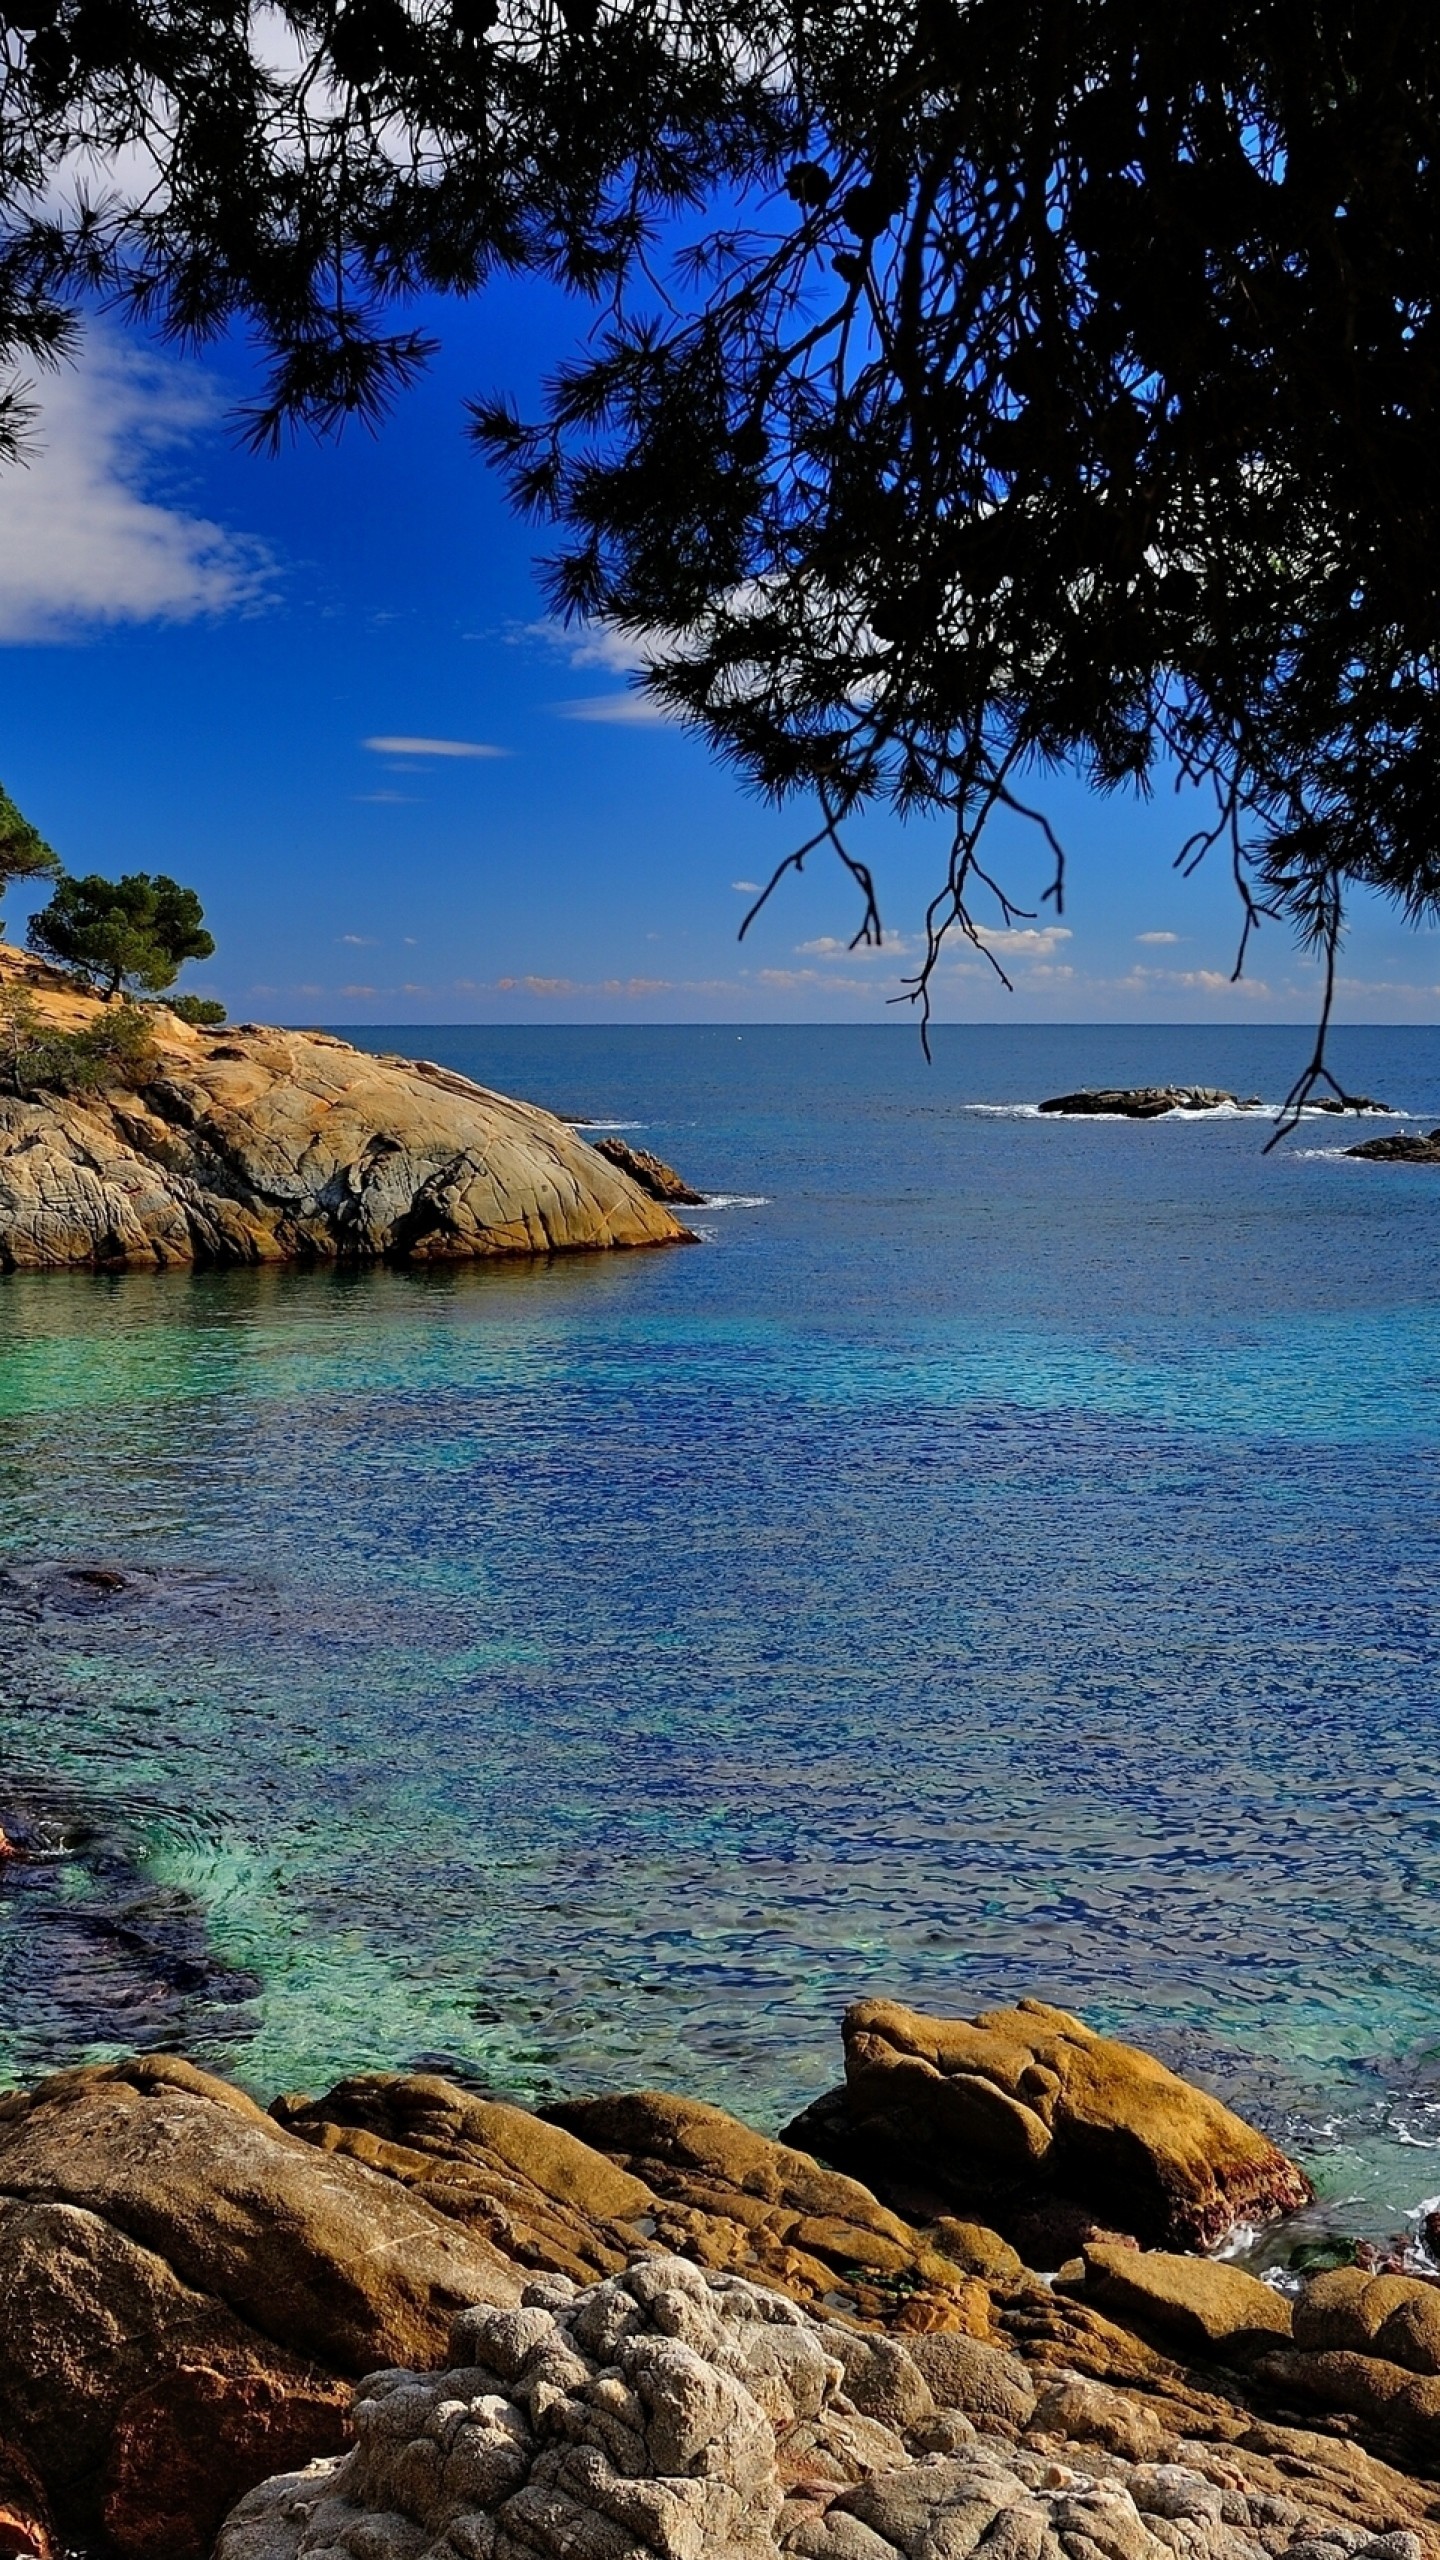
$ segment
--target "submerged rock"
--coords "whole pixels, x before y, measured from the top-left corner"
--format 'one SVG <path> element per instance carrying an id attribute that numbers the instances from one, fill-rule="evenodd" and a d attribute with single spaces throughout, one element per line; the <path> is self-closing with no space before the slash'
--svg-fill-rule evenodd
<path id="1" fill-rule="evenodd" d="M 1070 2013 L 1030 2000 L 968 2020 L 935 2020 L 884 2000 L 853 2005 L 844 2019 L 846 2082 L 789 2127 L 789 2138 L 858 2175 L 912 2218 L 929 2222 L 940 2212 L 983 2207 L 1004 2227 L 1048 2198 L 1152 2246 L 1202 2249 L 1214 2245 L 1238 2224 L 1264 2222 L 1314 2199 L 1309 2180 L 1267 2138 L 1139 2049 L 1096 2034 Z"/>
<path id="2" fill-rule="evenodd" d="M 1088 1089 L 1048 1099 L 1038 1106 L 1041 1113 L 1071 1116 L 1116 1116 L 1148 1120 L 1178 1110 L 1203 1111 L 1224 1108 L 1256 1109 L 1264 1107 L 1258 1097 L 1241 1098 L 1226 1090 L 1197 1086 L 1166 1086 L 1118 1089 Z"/>
<path id="3" fill-rule="evenodd" d="M 216 1035 L 155 1009 L 155 1055 L 137 1084 L 71 1099 L 54 1092 L 0 1093 L 0 1271 L 64 1267 L 116 1269 L 305 1259 L 420 1262 L 640 1246 L 682 1241 L 687 1233 L 658 1200 L 552 1114 L 492 1092 L 430 1062 L 369 1055 L 334 1035 L 244 1025 Z M 54 995 L 51 975 L 9 950 L 0 951 L 0 982 L 21 978 L 66 1029 L 81 1028 L 103 1008 L 70 989 Z"/>
<path id="4" fill-rule="evenodd" d="M 594 1151 L 623 1172 L 642 1189 L 661 1202 L 679 1205 L 702 1205 L 706 1196 L 688 1186 L 681 1175 L 648 1150 L 632 1148 L 618 1137 L 610 1136 L 596 1142 Z"/>

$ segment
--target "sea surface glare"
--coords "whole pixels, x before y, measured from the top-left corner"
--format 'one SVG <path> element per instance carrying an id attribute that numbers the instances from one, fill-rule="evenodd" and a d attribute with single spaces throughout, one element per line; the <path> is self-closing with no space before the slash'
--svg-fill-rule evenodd
<path id="1" fill-rule="evenodd" d="M 927 1069 L 909 1026 L 845 1029 L 379 1030 L 359 1036 L 628 1131 L 725 1202 L 694 1212 L 702 1249 L 470 1269 L 11 1278 L 0 1283 L 0 1821 L 49 1855 L 0 1879 L 0 2077 L 149 2045 L 180 2046 L 267 2096 L 369 2066 L 450 2068 L 520 2099 L 636 2083 L 687 2089 L 771 2128 L 838 2076 L 840 2010 L 869 1992 L 956 2014 L 1033 1991 L 1162 2051 L 1300 2148 L 1353 2227 L 1387 2232 L 1440 2181 L 1440 1875 L 1435 1598 L 1440 1539 L 1440 1172 L 1345 1160 L 1356 1126 L 1318 1118 L 1269 1159 L 1256 1116 L 1074 1123 L 1019 1108 L 1079 1084 L 1199 1080 L 1279 1099 L 1304 1051 L 1301 1030 L 949 1028 Z M 1337 1069 L 1426 1124 L 1440 1117 L 1440 1032 L 1343 1032 Z"/>

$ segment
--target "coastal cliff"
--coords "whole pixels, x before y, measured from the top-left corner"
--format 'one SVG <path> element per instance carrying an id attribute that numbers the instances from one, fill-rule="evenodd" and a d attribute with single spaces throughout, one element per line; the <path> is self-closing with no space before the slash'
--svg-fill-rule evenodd
<path id="1" fill-rule="evenodd" d="M 257 1026 L 198 1030 L 160 1006 L 147 1008 L 153 1051 L 138 1075 L 89 1092 L 0 1091 L 0 1270 L 68 1268 L 118 1269 L 309 1260 L 456 1260 L 659 1245 L 686 1239 L 672 1213 L 551 1113 L 490 1091 L 433 1064 L 365 1053 L 332 1034 Z M 49 1028 L 73 1034 L 103 1018 L 102 1004 L 18 951 L 0 945 L 0 989 L 22 987 Z"/>

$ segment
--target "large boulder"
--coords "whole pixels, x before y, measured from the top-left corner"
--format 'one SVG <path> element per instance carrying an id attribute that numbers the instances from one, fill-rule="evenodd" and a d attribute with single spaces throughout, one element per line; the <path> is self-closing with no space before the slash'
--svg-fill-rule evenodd
<path id="1" fill-rule="evenodd" d="M 1292 2323 L 1291 2305 L 1285 2297 L 1238 2266 L 1164 2251 L 1145 2251 L 1094 2243 L 1084 2250 L 1084 2294 L 1123 2321 L 1132 2319 L 1198 2353 L 1233 2360 L 1290 2340 Z"/>
<path id="2" fill-rule="evenodd" d="M 1071 2013 L 1028 1999 L 970 2020 L 936 2020 L 883 1999 L 857 2002 L 844 2019 L 846 2081 L 789 2128 L 789 2138 L 849 2171 L 916 2221 L 977 2206 L 1010 2228 L 1048 2200 L 1157 2248 L 1206 2249 L 1240 2223 L 1263 2222 L 1312 2200 L 1310 2181 L 1266 2137 L 1138 2048 L 1098 2035 Z"/>
<path id="3" fill-rule="evenodd" d="M 198 1030 L 157 1008 L 153 1059 L 128 1086 L 71 1099 L 54 1092 L 0 1093 L 0 1270 L 65 1267 L 116 1268 L 312 1259 L 433 1261 L 648 1245 L 682 1240 L 686 1233 L 663 1203 L 551 1114 L 492 1092 L 432 1063 L 362 1052 L 334 1035 L 246 1025 L 218 1032 Z M 21 981 L 60 1031 L 84 1029 L 102 1009 L 17 952 L 0 949 L 0 983 Z"/>
<path id="4" fill-rule="evenodd" d="M 1286 2473 L 1270 2449 L 1179 2444 L 1154 2428 L 1139 2459 L 1038 2430 L 1035 2444 L 1007 2442 L 946 2415 L 901 2346 L 858 2340 L 813 2322 L 784 2296 L 661 2257 L 579 2292 L 564 2278 L 539 2279 L 518 2312 L 475 2311 L 456 2321 L 449 2370 L 432 2376 L 397 2370 L 372 2376 L 355 2396 L 355 2450 L 253 2489 L 225 2523 L 215 2560 L 501 2560 L 903 2560 L 1221 2560 L 1418 2560 L 1437 2549 L 1425 2496 L 1342 2447 L 1334 2469 L 1295 2454 Z"/>
<path id="5" fill-rule="evenodd" d="M 225 2504 L 279 2464 L 332 2450 L 341 2438 L 351 2382 L 379 2364 L 436 2361 L 459 2306 L 518 2301 L 523 2277 L 481 2234 L 461 2229 L 355 2159 L 326 2155 L 292 2138 L 238 2091 L 171 2057 L 152 2059 L 68 2073 L 0 2102 L 0 2433 L 23 2444 L 65 2528 L 107 2537 L 134 2560 L 200 2560 Z"/>

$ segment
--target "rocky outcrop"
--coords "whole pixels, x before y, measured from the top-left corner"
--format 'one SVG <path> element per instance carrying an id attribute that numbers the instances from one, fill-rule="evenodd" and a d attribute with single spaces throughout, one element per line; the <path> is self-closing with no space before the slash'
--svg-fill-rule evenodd
<path id="1" fill-rule="evenodd" d="M 1344 1150 L 1349 1157 L 1430 1165 L 1440 1164 L 1440 1127 L 1427 1133 L 1395 1134 L 1366 1141 Z"/>
<path id="2" fill-rule="evenodd" d="M 760 2287 L 769 2310 L 734 2310 L 748 2338 L 813 2330 L 838 2373 L 814 2409 L 781 2416 L 776 2458 L 788 2533 L 859 2530 L 840 2494 L 902 2462 L 956 2460 L 972 2432 L 1106 2476 L 1106 2463 L 1181 2461 L 1247 2496 L 1311 2501 L 1359 2536 L 1440 2512 L 1440 2491 L 1389 2472 L 1375 2454 L 1424 2474 L 1440 2470 L 1440 2291 L 1400 2278 L 1320 2277 L 1296 2308 L 1243 2270 L 1176 2254 L 1094 2242 L 1052 2285 L 1029 2272 L 992 2228 L 948 2214 L 917 2228 L 855 2179 L 697 2102 L 650 2093 L 570 2103 L 545 2120 L 428 2075 L 362 2075 L 317 2099 L 278 2099 L 272 2113 L 182 2061 L 159 2058 L 70 2073 L 0 2103 L 0 2439 L 24 2448 L 35 2475 L 11 2500 L 42 2529 L 47 2496 L 66 2539 L 104 2537 L 124 2560 L 203 2560 L 222 2509 L 268 2475 L 344 2454 L 354 2382 L 374 2368 L 428 2371 L 444 2362 L 453 2320 L 478 2302 L 514 2318 L 523 2297 L 548 2312 L 596 2289 L 662 2328 L 660 2297 L 744 2306 Z M 616 2541 L 622 2518 L 605 2507 L 566 2522 L 575 2553 L 652 2560 L 662 2543 Z M 453 2395 L 429 2395 L 428 2440 L 442 2452 L 404 2456 L 416 2499 L 456 2434 Z M 350 2560 L 386 2560 L 392 2531 L 384 2498 L 374 2532 L 351 2517 Z M 457 2508 L 441 2560 L 474 2560 L 491 2547 Z M 420 2560 L 431 2511 L 400 2503 L 411 2524 L 394 2560 Z M 629 2426 L 605 2367 L 579 2396 Z M 529 2412 L 525 2483 L 554 2441 Z M 464 2352 L 513 2401 L 515 2379 L 472 2343 Z M 646 2294 L 650 2263 L 674 2254 L 689 2271 Z M 1086 2034 L 1061 2013 L 1024 2009 L 1028 2037 L 1059 2016 L 1071 2041 Z M 16 2560 L 50 2560 L 34 2533 Z"/>
<path id="3" fill-rule="evenodd" d="M 991 2252 L 1004 2249 L 997 2235 L 952 2226 L 920 2231 L 881 2204 L 866 2187 L 795 2148 L 766 2139 L 715 2107 L 654 2091 L 554 2106 L 547 2115 L 647 2185 L 656 2241 L 707 2266 L 757 2277 L 813 2307 L 839 2308 L 852 2316 L 912 2332 L 956 2330 L 986 2337 L 990 2330 L 989 2295 L 972 2270 L 966 2244 Z"/>
<path id="4" fill-rule="evenodd" d="M 884 2000 L 853 2005 L 843 2021 L 846 2083 L 800 2117 L 787 2137 L 855 2175 L 914 2221 L 929 2223 L 941 2212 L 979 2208 L 1039 2263 L 1055 2264 L 1107 2226 L 1151 2246 L 1202 2249 L 1217 2243 L 1237 2224 L 1263 2222 L 1312 2200 L 1304 2174 L 1259 2132 L 1137 2048 L 1098 2035 L 1071 2014 L 1030 1999 L 967 2021 L 934 2020 Z"/>
<path id="5" fill-rule="evenodd" d="M 1178 1111 L 1209 1111 L 1223 1108 L 1258 1109 L 1263 1107 L 1259 1097 L 1240 1098 L 1228 1091 L 1200 1086 L 1162 1086 L 1124 1089 L 1087 1089 L 1051 1098 L 1037 1106 L 1042 1113 L 1069 1116 L 1099 1116 L 1150 1119 Z"/>
<path id="6" fill-rule="evenodd" d="M 209 1033 L 154 1008 L 154 1058 L 136 1070 L 137 1083 L 69 1099 L 56 1092 L 0 1093 L 0 1270 L 81 1267 L 113 1269 L 294 1260 L 436 1261 L 628 1247 L 683 1241 L 686 1233 L 666 1208 L 559 1119 L 424 1061 L 371 1055 L 330 1034 L 247 1026 Z M 23 979 L 64 1030 L 82 1028 L 102 1011 L 17 953 L 0 950 L 0 984 Z"/>
<path id="7" fill-rule="evenodd" d="M 1081 2455 L 1056 2422 L 1084 2414 L 1084 2391 L 1048 2395 L 1023 2441 L 990 2430 L 938 2397 L 939 2362 L 926 2369 L 895 2340 L 871 2341 L 811 2320 L 783 2296 L 660 2257 L 580 2292 L 558 2277 L 531 2286 L 520 2311 L 464 2313 L 455 2325 L 446 2373 L 377 2373 L 355 2395 L 355 2450 L 254 2490 L 226 2522 L 215 2560 L 417 2560 L 425 2551 L 468 2560 L 887 2560 L 1184 2560 L 1421 2560 L 1419 2501 L 1372 2466 L 1279 2470 L 1265 2449 L 1173 2440 L 1160 2425 L 1150 2454 L 1128 2459 L 1103 2444 L 1104 2408 Z"/>
<path id="8" fill-rule="evenodd" d="M 278 2465 L 332 2450 L 342 2439 L 351 2382 L 380 2363 L 437 2362 L 457 2308 L 475 2301 L 517 2302 L 524 2277 L 482 2237 L 420 2207 L 399 2187 L 352 2158 L 323 2156 L 289 2136 L 241 2093 L 174 2058 L 67 2073 L 0 2103 L 0 2433 L 24 2445 L 66 2529 L 105 2534 L 129 2560 L 199 2560 L 226 2504 Z"/>
<path id="9" fill-rule="evenodd" d="M 653 1198 L 670 1205 L 702 1205 L 706 1196 L 688 1186 L 680 1174 L 648 1150 L 632 1148 L 618 1137 L 610 1136 L 596 1142 L 595 1152 L 623 1172 Z"/>
<path id="10" fill-rule="evenodd" d="M 955 2222 L 919 2233 L 858 2184 L 702 2103 L 651 2091 L 563 2104 L 540 2118 L 426 2075 L 367 2075 L 344 2082 L 319 2100 L 279 2099 L 275 2117 L 301 2139 L 396 2179 L 435 2210 L 478 2229 L 517 2264 L 585 2279 L 622 2268 L 640 2242 L 685 2255 L 703 2266 L 761 2279 L 806 2305 L 881 2324 L 990 2334 L 990 2299 L 975 2270 L 1019 2274 L 1019 2261 L 996 2234 Z"/>

